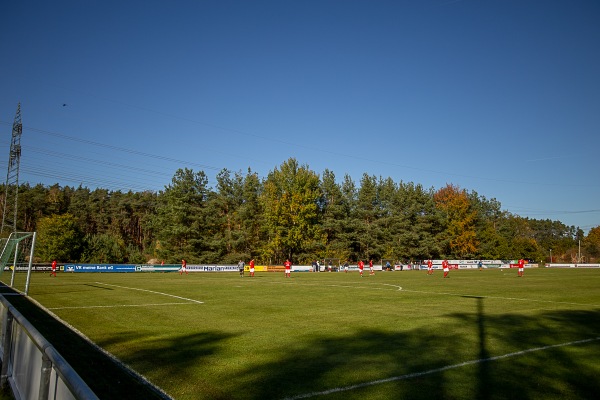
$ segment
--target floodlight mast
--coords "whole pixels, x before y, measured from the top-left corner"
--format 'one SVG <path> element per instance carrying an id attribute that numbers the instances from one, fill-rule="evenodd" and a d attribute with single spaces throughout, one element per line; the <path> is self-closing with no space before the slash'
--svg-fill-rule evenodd
<path id="1" fill-rule="evenodd" d="M 18 104 L 12 131 L 12 136 L 9 154 L 7 174 L 5 186 L 5 192 L 3 208 L 2 223 L 0 229 L 0 233 L 4 233 L 5 229 L 10 232 L 17 232 L 17 221 L 19 178 L 19 173 L 21 150 L 22 120 L 21 119 L 21 106 L 19 102 Z"/>

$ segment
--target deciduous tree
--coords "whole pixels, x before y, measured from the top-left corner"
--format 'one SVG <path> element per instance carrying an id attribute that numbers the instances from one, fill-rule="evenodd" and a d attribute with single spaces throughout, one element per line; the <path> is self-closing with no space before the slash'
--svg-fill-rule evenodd
<path id="1" fill-rule="evenodd" d="M 439 189 L 434 195 L 434 199 L 438 208 L 445 213 L 446 218 L 445 231 L 442 236 L 447 246 L 448 255 L 463 258 L 471 256 L 476 253 L 478 244 L 475 233 L 475 222 L 476 212 L 471 209 L 469 199 L 465 190 L 451 184 L 447 184 L 444 188 Z"/>
<path id="2" fill-rule="evenodd" d="M 38 221 L 37 228 L 37 234 L 36 255 L 44 261 L 58 260 L 62 262 L 79 261 L 80 256 L 84 247 L 84 238 L 74 218 L 68 213 L 63 215 L 55 215 L 42 218 Z"/>
<path id="3" fill-rule="evenodd" d="M 600 225 L 591 229 L 586 237 L 584 238 L 583 243 L 585 251 L 588 253 L 588 257 L 596 257 L 594 258 L 600 257 Z"/>
<path id="4" fill-rule="evenodd" d="M 269 174 L 264 184 L 264 191 L 261 198 L 264 207 L 265 223 L 268 233 L 268 241 L 265 245 L 265 256 L 271 256 L 275 262 L 281 263 L 287 258 L 293 261 L 301 261 L 293 259 L 315 249 L 322 238 L 319 224 L 318 202 L 320 198 L 319 177 L 306 166 L 300 166 L 296 160 L 291 158 Z"/>

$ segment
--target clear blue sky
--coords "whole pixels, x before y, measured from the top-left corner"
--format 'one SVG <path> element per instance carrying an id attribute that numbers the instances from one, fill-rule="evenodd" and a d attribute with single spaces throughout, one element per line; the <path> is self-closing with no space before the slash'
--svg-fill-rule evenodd
<path id="1" fill-rule="evenodd" d="M 139 190 L 162 190 L 178 167 L 206 171 L 211 185 L 218 170 L 246 171 L 248 166 L 262 177 L 292 156 L 318 173 L 330 168 L 340 180 L 348 173 L 358 184 L 363 173 L 439 189 L 449 183 L 501 202 L 503 209 L 525 217 L 556 220 L 585 229 L 600 225 L 600 3 L 596 0 L 552 0 L 276 1 L 5 1 L 0 7 L 0 167 L 6 169 L 11 131 L 17 103 L 21 101 L 23 122 L 21 182 Z"/>

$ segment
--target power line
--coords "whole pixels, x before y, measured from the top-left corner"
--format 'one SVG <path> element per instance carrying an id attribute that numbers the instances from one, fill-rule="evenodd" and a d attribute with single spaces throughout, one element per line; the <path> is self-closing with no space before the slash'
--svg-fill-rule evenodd
<path id="1" fill-rule="evenodd" d="M 539 182 L 521 181 L 510 179 L 506 179 L 483 177 L 474 175 L 460 174 L 432 169 L 417 167 L 410 165 L 396 163 L 379 159 L 373 159 L 359 155 L 343 153 L 337 152 L 326 148 L 309 146 L 280 139 L 271 138 L 247 132 L 237 129 L 228 128 L 187 118 L 179 117 L 167 114 L 157 111 L 140 107 L 124 104 L 130 107 L 134 107 L 172 118 L 195 123 L 221 130 L 261 139 L 262 140 L 284 144 L 294 147 L 305 149 L 334 156 L 347 158 L 400 168 L 446 176 L 475 179 L 479 180 L 496 182 L 525 185 L 547 186 L 554 187 L 558 186 L 563 187 L 587 187 L 591 185 L 580 184 L 560 183 Z M 70 136 L 64 134 L 31 127 L 25 127 L 29 130 L 64 139 L 106 148 L 123 152 L 167 161 L 176 162 L 211 170 L 219 171 L 223 168 L 181 160 L 176 159 L 139 151 Z M 0 120 L 0 123 L 5 124 L 8 122 Z"/>
<path id="2" fill-rule="evenodd" d="M 533 209 L 525 207 L 518 206 L 504 205 L 504 206 L 521 212 L 525 212 L 531 215 L 548 215 L 552 214 L 556 215 L 567 214 L 581 214 L 596 213 L 600 213 L 600 209 L 578 210 L 553 210 Z"/>
<path id="3" fill-rule="evenodd" d="M 170 182 L 173 175 L 160 171 L 151 170 L 129 165 L 120 164 L 104 160 L 99 160 L 72 154 L 65 153 L 34 146 L 23 146 L 27 153 L 33 153 L 57 157 L 62 159 L 61 165 L 64 167 L 65 162 L 78 161 L 84 162 L 85 168 L 80 167 L 78 171 L 89 170 L 87 163 L 107 166 L 115 170 L 114 176 L 119 175 L 119 182 L 96 177 L 99 173 L 106 175 L 106 171 L 91 171 L 92 176 L 79 173 L 67 173 L 64 168 L 59 170 L 49 168 L 53 163 L 47 163 L 40 167 L 33 165 L 28 165 L 29 157 L 22 172 L 35 176 L 60 180 L 93 186 L 103 184 L 107 185 L 107 189 L 128 190 L 133 189 L 143 191 L 149 190 L 156 191 L 158 187 L 163 187 Z M 208 165 L 196 163 L 158 155 L 74 137 L 41 129 L 27 127 L 27 130 L 66 140 L 78 142 L 89 145 L 108 149 L 112 151 L 118 151 L 137 156 L 173 163 L 179 166 L 184 165 L 194 166 L 199 168 L 219 171 L 224 169 Z M 148 176 L 154 176 L 161 179 L 161 184 L 157 185 L 154 181 L 150 183 L 137 179 L 131 180 L 123 179 L 128 173 L 137 173 L 136 178 L 140 178 L 140 174 Z M 214 183 L 209 178 L 209 184 Z M 173 169 L 175 171 L 178 167 Z"/>
<path id="4" fill-rule="evenodd" d="M 98 160 L 86 157 L 70 154 L 47 150 L 33 146 L 23 146 L 28 154 L 29 152 L 46 155 L 51 155 L 57 157 L 61 157 L 70 161 L 75 160 L 83 161 L 87 163 L 91 163 L 96 164 L 125 169 L 129 171 L 134 171 L 148 175 L 152 175 L 158 177 L 163 177 L 169 175 L 164 172 L 146 169 L 133 166 L 115 163 L 103 160 Z"/>
<path id="5" fill-rule="evenodd" d="M 29 127 L 26 127 L 27 130 L 33 131 L 47 135 L 91 145 L 106 148 L 108 149 L 137 155 L 171 162 L 183 163 L 183 164 L 195 166 L 200 168 L 218 171 L 222 169 L 222 168 L 217 167 L 204 164 L 195 163 L 190 161 L 185 161 L 155 154 L 147 153 L 135 150 L 112 145 L 93 141 L 86 139 L 78 138 L 59 133 L 48 131 L 41 129 Z"/>
<path id="6" fill-rule="evenodd" d="M 47 178 L 58 179 L 62 181 L 71 182 L 75 184 L 74 186 L 83 185 L 83 183 L 89 184 L 103 188 L 112 190 L 139 191 L 156 191 L 156 189 L 149 189 L 148 185 L 141 185 L 136 183 L 132 184 L 125 183 L 120 180 L 115 180 L 102 178 L 92 177 L 82 174 L 52 171 L 42 168 L 33 168 L 23 167 L 22 171 L 30 175 Z"/>

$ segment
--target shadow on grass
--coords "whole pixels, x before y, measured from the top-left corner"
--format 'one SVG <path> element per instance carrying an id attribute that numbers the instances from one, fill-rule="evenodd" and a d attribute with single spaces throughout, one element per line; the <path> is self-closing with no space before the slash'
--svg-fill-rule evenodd
<path id="1" fill-rule="evenodd" d="M 188 394 L 186 398 L 255 399 L 309 398 L 311 394 L 321 393 L 314 398 L 341 399 L 452 399 L 457 398 L 502 399 L 572 398 L 595 399 L 600 390 L 598 361 L 600 357 L 600 341 L 596 340 L 583 346 L 549 347 L 540 352 L 527 350 L 571 342 L 575 338 L 597 338 L 600 331 L 600 311 L 551 311 L 535 316 L 517 314 L 485 315 L 485 298 L 473 297 L 473 312 L 451 314 L 451 322 L 408 331 L 391 327 L 387 330 L 360 328 L 345 336 L 312 336 L 298 341 L 271 357 L 274 361 L 254 363 L 224 383 L 211 375 L 208 357 L 218 355 L 232 335 L 221 332 L 205 332 L 163 340 L 140 341 L 140 347 L 129 352 L 127 362 L 143 371 L 158 369 L 166 382 L 181 382 L 191 379 L 185 372 L 189 367 L 206 364 L 207 375 L 197 378 L 197 393 Z M 9 299 L 56 347 L 101 398 L 153 399 L 161 397 L 126 376 L 103 357 L 92 354 L 96 351 L 67 329 L 56 326 L 52 319 L 24 298 L 13 296 Z M 127 332 L 98 345 L 104 346 L 134 339 L 137 332 Z M 471 327 L 472 337 L 453 334 L 465 326 Z M 470 356 L 465 355 L 465 342 L 473 347 Z M 510 357 L 490 359 L 510 352 Z M 80 357 L 89 352 L 91 357 Z"/>
<path id="2" fill-rule="evenodd" d="M 60 323 L 25 297 L 18 295 L 11 295 L 6 298 L 58 351 L 75 370 L 95 393 L 102 399 L 109 399 L 150 400 L 168 398 L 164 394 L 152 387 L 135 375 L 124 369 L 111 358 L 83 339 L 69 328 Z M 16 294 L 1 283 L 2 293 L 11 294 Z"/>
<path id="3" fill-rule="evenodd" d="M 577 349 L 577 345 L 561 347 L 549 347 L 540 352 L 527 350 L 571 342 L 575 338 L 597 338 L 600 327 L 600 311 L 549 312 L 535 318 L 517 315 L 486 316 L 484 308 L 485 299 L 479 298 L 474 301 L 474 313 L 453 315 L 457 325 L 469 324 L 475 328 L 476 339 L 452 336 L 453 326 L 443 326 L 433 331 L 420 329 L 407 332 L 392 333 L 373 330 L 360 330 L 348 337 L 311 339 L 280 355 L 275 362 L 252 366 L 240 375 L 247 376 L 245 385 L 232 390 L 231 397 L 240 399 L 305 398 L 311 397 L 333 399 L 397 398 L 408 399 L 443 399 L 447 398 L 510 399 L 559 398 L 595 399 L 600 390 L 597 362 L 600 358 L 600 340 L 589 341 L 584 350 Z M 470 340 L 478 347 L 474 353 L 478 358 L 464 359 L 458 341 Z M 510 348 L 512 355 L 504 358 L 489 359 L 506 354 L 490 351 L 490 341 L 503 349 Z M 390 377 L 389 382 L 379 382 Z"/>
<path id="4" fill-rule="evenodd" d="M 452 316 L 459 322 L 478 326 L 479 336 L 478 340 L 480 359 L 488 361 L 478 363 L 477 380 L 477 399 L 502 398 L 526 399 L 533 398 L 561 398 L 596 399 L 600 390 L 600 382 L 594 378 L 599 372 L 597 360 L 600 360 L 600 311 L 575 310 L 571 311 L 549 311 L 535 317 L 512 314 L 486 316 L 484 310 L 484 299 L 477 298 L 477 315 L 465 314 L 456 314 Z M 511 348 L 511 357 L 488 360 L 487 359 L 501 354 L 490 354 L 488 347 L 489 342 L 499 343 L 503 348 Z M 569 346 L 555 346 L 564 343 L 573 343 L 573 338 L 592 339 L 583 348 L 575 343 Z"/>
<path id="5" fill-rule="evenodd" d="M 477 337 L 479 352 L 479 360 L 485 360 L 490 357 L 486 342 L 486 325 L 484 309 L 484 298 L 480 296 L 462 296 L 465 298 L 471 298 L 475 300 L 477 305 L 476 312 Z M 477 396 L 476 397 L 483 400 L 491 398 L 491 385 L 490 387 L 491 377 L 490 366 L 489 362 L 481 362 L 477 364 L 478 368 L 477 391 L 476 389 Z"/>
<path id="6" fill-rule="evenodd" d="M 92 292 L 98 289 L 105 291 L 114 291 L 114 289 L 108 287 L 90 284 L 74 284 L 68 283 L 64 284 L 60 283 L 55 283 L 50 287 L 45 288 L 47 289 L 37 289 L 37 295 L 44 295 L 48 294 L 57 295 L 71 293 L 79 293 Z M 0 294 L 10 294 L 14 293 L 14 290 L 8 286 L 4 282 L 0 282 Z M 10 282 L 10 278 L 6 281 Z M 13 286 L 18 287 L 17 284 Z"/>
<path id="7" fill-rule="evenodd" d="M 142 338 L 138 333 L 132 332 L 125 335 L 120 335 L 113 343 L 128 342 L 140 342 L 140 346 L 129 348 L 122 353 L 122 358 L 130 365 L 135 365 L 137 371 L 144 372 L 148 378 L 167 378 L 175 391 L 171 389 L 171 395 L 176 396 L 178 392 L 185 393 L 201 388 L 201 392 L 208 398 L 214 399 L 229 398 L 223 392 L 220 386 L 220 382 L 215 380 L 209 370 L 201 376 L 192 376 L 188 373 L 193 366 L 208 364 L 207 358 L 219 353 L 221 347 L 224 341 L 235 335 L 218 332 L 201 332 L 189 335 L 171 336 L 167 339 L 154 339 Z M 97 343 L 103 348 L 108 347 L 114 341 L 110 340 Z"/>

